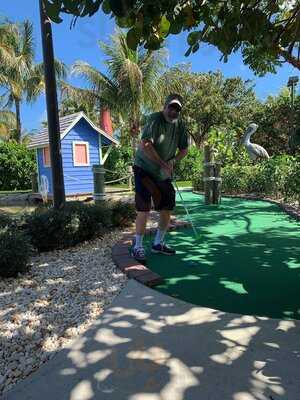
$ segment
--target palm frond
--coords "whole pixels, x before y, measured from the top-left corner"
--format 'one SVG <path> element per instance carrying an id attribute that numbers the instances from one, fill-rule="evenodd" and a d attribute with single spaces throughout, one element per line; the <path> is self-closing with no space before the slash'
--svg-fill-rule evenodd
<path id="1" fill-rule="evenodd" d="M 0 138 L 4 140 L 8 140 L 12 138 L 13 136 L 12 131 L 15 129 L 16 125 L 16 118 L 15 113 L 12 112 L 8 110 L 0 110 Z"/>
<path id="2" fill-rule="evenodd" d="M 88 89 L 83 89 L 75 87 L 61 80 L 60 84 L 61 98 L 62 100 L 67 99 L 71 99 L 76 102 L 81 103 L 83 102 L 88 104 L 95 103 L 95 101 L 99 100 L 98 95 L 92 91 Z"/>
<path id="3" fill-rule="evenodd" d="M 115 88 L 114 82 L 107 77 L 107 76 L 96 69 L 86 62 L 82 61 L 76 61 L 71 68 L 71 72 L 74 76 L 78 76 L 84 79 L 90 86 L 91 90 L 98 91 L 104 88 L 109 89 L 113 92 Z"/>

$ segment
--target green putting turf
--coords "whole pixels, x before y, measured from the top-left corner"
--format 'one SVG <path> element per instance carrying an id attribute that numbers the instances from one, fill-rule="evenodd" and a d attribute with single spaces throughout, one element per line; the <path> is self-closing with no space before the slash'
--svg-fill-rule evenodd
<path id="1" fill-rule="evenodd" d="M 168 233 L 167 243 L 177 250 L 176 256 L 170 256 L 148 254 L 148 267 L 165 278 L 165 284 L 156 287 L 157 290 L 188 302 L 229 312 L 289 319 L 300 319 L 300 224 L 285 213 L 277 206 L 268 202 L 261 201 L 243 200 L 235 198 L 223 198 L 220 206 L 204 206 L 203 196 L 183 191 L 183 198 L 191 212 L 193 221 L 200 235 L 198 239 L 194 238 L 192 228 Z M 181 219 L 187 219 L 184 210 L 178 197 L 176 213 Z"/>

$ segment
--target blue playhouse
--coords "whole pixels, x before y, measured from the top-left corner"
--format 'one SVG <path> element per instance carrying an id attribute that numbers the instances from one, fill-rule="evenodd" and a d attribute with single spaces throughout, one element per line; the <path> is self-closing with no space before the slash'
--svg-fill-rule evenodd
<path id="1" fill-rule="evenodd" d="M 73 114 L 60 118 L 61 147 L 64 177 L 65 193 L 68 196 L 75 196 L 88 195 L 92 194 L 94 190 L 92 165 L 103 165 L 109 154 L 112 145 L 118 145 L 118 141 L 109 134 L 97 127 L 83 112 Z M 45 128 L 37 134 L 32 136 L 30 143 L 28 147 L 36 150 L 36 155 L 38 176 L 39 188 L 41 192 L 41 184 L 46 185 L 49 197 L 53 196 L 51 169 L 50 161 L 49 142 L 48 128 Z"/>

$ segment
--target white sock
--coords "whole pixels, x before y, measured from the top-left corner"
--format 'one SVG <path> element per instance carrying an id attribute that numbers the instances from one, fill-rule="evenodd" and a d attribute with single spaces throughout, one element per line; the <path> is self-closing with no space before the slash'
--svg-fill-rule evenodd
<path id="1" fill-rule="evenodd" d="M 163 231 L 159 229 L 157 229 L 156 235 L 154 241 L 154 245 L 157 245 L 163 242 L 166 232 L 166 230 Z"/>
<path id="2" fill-rule="evenodd" d="M 138 248 L 143 247 L 143 239 L 144 235 L 140 235 L 136 234 L 135 239 L 135 244 L 134 248 Z"/>

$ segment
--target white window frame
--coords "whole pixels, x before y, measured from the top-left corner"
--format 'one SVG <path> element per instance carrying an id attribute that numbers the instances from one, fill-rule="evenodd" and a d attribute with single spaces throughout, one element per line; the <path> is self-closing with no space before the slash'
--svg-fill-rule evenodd
<path id="1" fill-rule="evenodd" d="M 89 142 L 83 141 L 73 141 L 73 165 L 76 166 L 90 166 L 90 161 L 89 146 Z M 87 156 L 87 163 L 85 164 L 79 163 L 75 161 L 75 149 L 77 144 L 82 145 L 84 144 L 86 146 Z"/>
<path id="2" fill-rule="evenodd" d="M 42 148 L 42 152 L 43 164 L 44 167 L 49 167 L 47 168 L 51 167 L 50 149 L 50 146 L 46 146 Z M 48 147 L 49 157 L 49 164 L 46 164 L 45 159 L 45 149 L 47 149 Z"/>

